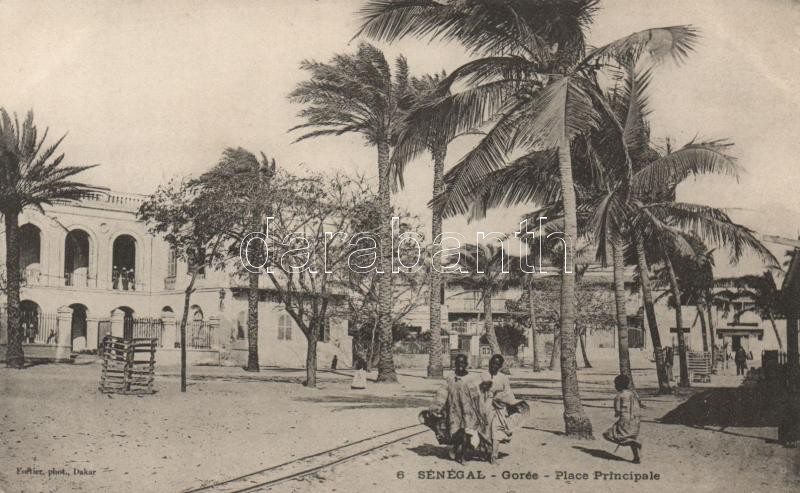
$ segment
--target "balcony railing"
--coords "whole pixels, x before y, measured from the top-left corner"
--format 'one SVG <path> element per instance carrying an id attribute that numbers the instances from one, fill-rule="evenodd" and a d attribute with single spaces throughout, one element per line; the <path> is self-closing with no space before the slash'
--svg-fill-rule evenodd
<path id="1" fill-rule="evenodd" d="M 449 312 L 458 312 L 481 313 L 484 311 L 483 302 L 472 299 L 464 299 L 452 298 L 445 301 L 445 303 Z M 493 312 L 498 313 L 506 312 L 506 299 L 493 299 L 491 304 Z"/>
<path id="2" fill-rule="evenodd" d="M 484 329 L 484 322 L 474 322 L 448 322 L 443 324 L 443 328 L 450 333 L 465 335 L 479 335 L 483 333 Z"/>
<path id="3" fill-rule="evenodd" d="M 89 280 L 88 276 L 84 273 L 73 272 L 71 273 L 64 273 L 64 285 L 70 287 L 77 287 L 84 288 L 89 287 Z"/>

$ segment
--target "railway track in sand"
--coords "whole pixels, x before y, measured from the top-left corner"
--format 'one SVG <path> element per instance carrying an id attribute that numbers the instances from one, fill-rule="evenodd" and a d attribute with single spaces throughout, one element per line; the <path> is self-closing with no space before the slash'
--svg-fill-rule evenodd
<path id="1" fill-rule="evenodd" d="M 416 424 L 395 429 L 313 454 L 295 459 L 248 474 L 223 481 L 184 490 L 183 493 L 237 493 L 262 491 L 285 482 L 305 477 L 327 468 L 365 455 L 371 452 L 419 435 L 430 430 L 425 425 Z"/>

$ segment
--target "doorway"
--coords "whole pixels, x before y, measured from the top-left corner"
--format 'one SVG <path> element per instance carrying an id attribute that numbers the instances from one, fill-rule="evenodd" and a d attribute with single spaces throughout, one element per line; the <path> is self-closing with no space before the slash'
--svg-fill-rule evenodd
<path id="1" fill-rule="evenodd" d="M 78 351 L 85 350 L 87 346 L 87 307 L 81 304 L 73 304 L 69 306 L 72 310 L 71 335 L 72 351 Z"/>
<path id="2" fill-rule="evenodd" d="M 744 350 L 749 351 L 749 336 L 732 336 L 732 341 L 731 350 L 734 354 L 740 347 L 746 349 Z"/>

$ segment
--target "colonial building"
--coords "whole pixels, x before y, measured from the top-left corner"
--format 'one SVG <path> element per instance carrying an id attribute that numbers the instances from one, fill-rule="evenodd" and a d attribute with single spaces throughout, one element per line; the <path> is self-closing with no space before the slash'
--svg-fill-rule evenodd
<path id="1" fill-rule="evenodd" d="M 65 360 L 71 353 L 96 349 L 105 333 L 159 338 L 158 363 L 176 363 L 179 359 L 178 324 L 184 309 L 184 290 L 189 281 L 187 265 L 177 259 L 167 243 L 148 232 L 146 225 L 137 219 L 136 213 L 145 196 L 103 190 L 77 203 L 46 206 L 44 215 L 31 208 L 21 215 L 21 266 L 24 278 L 21 294 L 22 321 L 26 356 Z M 247 301 L 246 278 L 241 278 L 239 267 L 232 262 L 228 269 L 206 271 L 197 282 L 190 301 L 187 343 L 190 363 L 243 365 L 247 357 L 246 324 Z M 306 340 L 294 322 L 272 295 L 268 279 L 262 277 L 261 302 L 259 308 L 259 356 L 262 365 L 301 367 L 305 362 Z M 350 364 L 352 347 L 345 320 L 332 320 L 318 349 L 320 362 L 329 361 L 335 353 L 342 364 Z M 0 323 L 0 358 L 5 358 L 6 330 L 4 314 Z M 4 266 L 5 236 L 0 234 L 0 258 Z M 0 297 L 0 311 L 5 300 Z"/>

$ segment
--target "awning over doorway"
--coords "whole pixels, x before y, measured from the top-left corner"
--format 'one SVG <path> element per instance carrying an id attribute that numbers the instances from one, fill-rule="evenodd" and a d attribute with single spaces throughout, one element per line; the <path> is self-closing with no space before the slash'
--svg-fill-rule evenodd
<path id="1" fill-rule="evenodd" d="M 763 329 L 759 327 L 747 326 L 726 326 L 717 328 L 716 331 L 719 335 L 728 336 L 763 336 Z"/>

